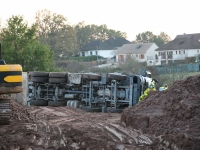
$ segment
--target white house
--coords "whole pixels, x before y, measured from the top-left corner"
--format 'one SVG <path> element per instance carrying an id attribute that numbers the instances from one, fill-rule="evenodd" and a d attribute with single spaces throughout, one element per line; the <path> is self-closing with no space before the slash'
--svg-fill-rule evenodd
<path id="1" fill-rule="evenodd" d="M 115 53 L 118 47 L 120 47 L 124 44 L 131 43 L 131 42 L 123 38 L 117 37 L 115 38 L 111 38 L 107 40 L 104 41 L 100 40 L 96 40 L 92 41 L 84 46 L 80 51 L 80 56 L 93 56 L 91 55 L 102 56 L 104 58 L 111 58 L 115 56 Z"/>
<path id="2" fill-rule="evenodd" d="M 91 55 L 101 56 L 105 58 L 111 58 L 115 56 L 115 53 L 116 49 L 114 50 L 108 50 L 110 49 L 104 50 L 100 50 L 95 49 L 91 50 L 81 51 L 80 56 L 93 56 Z"/>
<path id="3" fill-rule="evenodd" d="M 158 48 L 158 46 L 154 43 L 142 43 L 140 44 L 125 44 L 120 48 L 116 51 L 116 61 L 119 62 L 125 62 L 126 58 L 130 56 L 135 58 L 140 62 L 147 62 L 147 66 L 156 65 L 157 61 L 156 56 L 157 52 L 154 50 Z"/>
<path id="4" fill-rule="evenodd" d="M 176 62 L 181 61 L 185 61 L 192 58 L 195 60 L 193 61 L 199 61 L 200 49 L 200 33 L 195 33 L 197 34 L 189 34 L 177 35 L 174 40 L 171 41 L 165 44 L 156 50 L 156 51 L 158 55 L 158 61 L 162 64 L 167 64 Z"/>

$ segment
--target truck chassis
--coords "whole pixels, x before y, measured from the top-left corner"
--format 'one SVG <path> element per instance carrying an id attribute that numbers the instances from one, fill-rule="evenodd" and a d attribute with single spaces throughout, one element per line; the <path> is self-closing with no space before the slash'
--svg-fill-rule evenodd
<path id="1" fill-rule="evenodd" d="M 140 75 L 125 75 L 118 73 L 99 74 L 93 73 L 77 73 L 55 72 L 39 72 L 35 71 L 33 72 L 28 72 L 28 100 L 27 98 L 28 105 L 45 106 L 66 106 L 74 108 L 80 108 L 89 111 L 109 112 L 110 111 L 121 111 L 125 108 L 137 104 L 140 96 L 145 90 L 152 79 L 148 77 Z"/>

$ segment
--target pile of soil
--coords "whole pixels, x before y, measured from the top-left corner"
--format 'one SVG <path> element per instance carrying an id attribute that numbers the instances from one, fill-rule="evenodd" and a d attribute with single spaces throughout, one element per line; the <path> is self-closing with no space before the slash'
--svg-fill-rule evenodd
<path id="1" fill-rule="evenodd" d="M 142 101 L 133 107 L 126 108 L 123 112 L 121 117 L 121 121 L 124 125 L 132 128 L 141 130 L 144 134 L 154 135 L 161 142 L 166 145 L 169 149 L 194 150 L 199 149 L 200 145 L 200 83 L 200 75 L 188 77 L 184 80 L 176 81 L 173 84 L 168 90 L 162 91 L 153 91 Z"/>
<path id="2" fill-rule="evenodd" d="M 17 102 L 11 99 L 10 102 L 10 110 L 11 108 L 10 115 L 10 121 L 17 121 L 24 122 L 28 122 L 32 120 L 35 120 L 36 119 L 33 113 L 32 115 L 29 110 L 29 107 L 28 106 L 24 106 Z"/>

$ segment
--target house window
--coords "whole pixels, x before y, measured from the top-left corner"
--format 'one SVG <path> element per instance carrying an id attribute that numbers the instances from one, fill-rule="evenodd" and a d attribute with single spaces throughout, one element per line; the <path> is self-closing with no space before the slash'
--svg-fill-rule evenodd
<path id="1" fill-rule="evenodd" d="M 120 62 L 124 62 L 124 55 L 118 55 L 118 61 Z"/>
<path id="2" fill-rule="evenodd" d="M 131 55 L 126 55 L 126 59 L 130 59 L 131 57 Z"/>
<path id="3" fill-rule="evenodd" d="M 92 51 L 90 51 L 90 55 L 92 55 Z"/>
<path id="4" fill-rule="evenodd" d="M 98 55 L 98 51 L 95 51 L 95 54 Z"/>
<path id="5" fill-rule="evenodd" d="M 197 53 L 199 53 L 199 50 L 197 50 Z"/>
<path id="6" fill-rule="evenodd" d="M 82 52 L 82 56 L 85 56 L 85 52 Z"/>
<path id="7" fill-rule="evenodd" d="M 185 50 L 184 49 L 183 54 L 185 54 Z"/>
<path id="8" fill-rule="evenodd" d="M 141 54 L 139 58 L 142 59 L 144 59 L 144 54 Z"/>
<path id="9" fill-rule="evenodd" d="M 177 50 L 176 53 L 177 55 Z"/>
<path id="10" fill-rule="evenodd" d="M 136 53 L 136 57 L 138 57 L 138 55 Z"/>
<path id="11" fill-rule="evenodd" d="M 179 54 L 181 54 L 181 51 L 179 51 Z"/>

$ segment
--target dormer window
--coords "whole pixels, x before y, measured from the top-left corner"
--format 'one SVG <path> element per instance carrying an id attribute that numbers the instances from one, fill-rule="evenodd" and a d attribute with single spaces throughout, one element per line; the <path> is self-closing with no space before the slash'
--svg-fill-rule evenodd
<path id="1" fill-rule="evenodd" d="M 179 43 L 180 45 L 184 43 L 184 41 L 182 41 Z"/>

